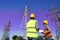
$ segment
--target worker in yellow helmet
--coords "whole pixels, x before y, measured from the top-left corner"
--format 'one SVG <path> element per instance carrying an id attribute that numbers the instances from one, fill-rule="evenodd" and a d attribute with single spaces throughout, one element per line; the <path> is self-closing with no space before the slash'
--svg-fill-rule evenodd
<path id="1" fill-rule="evenodd" d="M 44 33 L 45 40 L 51 40 L 52 36 L 51 31 L 49 27 L 47 27 L 48 23 L 48 21 L 46 20 L 43 21 L 44 28 L 43 35 Z"/>
<path id="2" fill-rule="evenodd" d="M 35 16 L 32 12 L 32 14 L 30 14 L 30 19 L 27 23 L 26 26 L 27 36 L 28 40 L 34 40 L 32 39 L 36 40 L 35 39 L 37 40 L 38 36 L 38 33 L 37 33 L 39 29 L 37 26 L 37 20 L 35 20 Z"/>

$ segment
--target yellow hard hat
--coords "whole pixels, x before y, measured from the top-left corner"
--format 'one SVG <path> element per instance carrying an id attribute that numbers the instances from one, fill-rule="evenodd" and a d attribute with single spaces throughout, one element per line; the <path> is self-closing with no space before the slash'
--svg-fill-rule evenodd
<path id="1" fill-rule="evenodd" d="M 36 16 L 32 13 L 31 12 L 30 17 L 34 17 Z"/>
<path id="2" fill-rule="evenodd" d="M 46 20 L 43 21 L 44 24 L 48 24 L 48 21 Z"/>

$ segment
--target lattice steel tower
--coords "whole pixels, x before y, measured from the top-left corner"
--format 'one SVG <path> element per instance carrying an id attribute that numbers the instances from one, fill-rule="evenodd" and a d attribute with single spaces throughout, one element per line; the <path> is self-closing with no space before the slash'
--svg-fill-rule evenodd
<path id="1" fill-rule="evenodd" d="M 60 11 L 57 11 L 56 8 L 52 7 L 53 8 L 49 11 L 51 12 L 52 10 L 52 14 L 48 14 L 47 16 L 50 16 L 48 15 L 52 16 L 52 21 L 54 22 L 56 35 L 56 40 L 60 40 L 59 37 L 60 39 L 60 13 L 59 15 Z"/>
<path id="2" fill-rule="evenodd" d="M 23 35 L 23 37 L 26 37 L 26 28 L 27 18 L 28 10 L 28 6 L 25 6 L 25 10 L 23 16 L 20 26 L 20 29 L 25 31 L 24 35 L 20 30 L 21 35 Z"/>
<path id="3" fill-rule="evenodd" d="M 10 22 L 9 20 L 6 26 L 5 25 L 4 32 L 2 38 L 2 40 L 9 40 L 10 28 Z"/>

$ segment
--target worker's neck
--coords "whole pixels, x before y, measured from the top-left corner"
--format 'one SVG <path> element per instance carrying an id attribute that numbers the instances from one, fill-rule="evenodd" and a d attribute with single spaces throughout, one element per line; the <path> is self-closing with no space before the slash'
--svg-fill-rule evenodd
<path id="1" fill-rule="evenodd" d="M 29 20 L 33 20 L 35 19 L 31 19 Z"/>

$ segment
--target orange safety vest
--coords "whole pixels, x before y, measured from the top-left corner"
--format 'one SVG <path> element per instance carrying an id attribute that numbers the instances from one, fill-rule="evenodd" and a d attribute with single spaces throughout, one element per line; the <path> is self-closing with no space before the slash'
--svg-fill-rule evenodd
<path id="1" fill-rule="evenodd" d="M 52 35 L 50 31 L 49 33 L 45 34 L 44 33 L 44 37 L 52 37 Z M 50 29 L 47 28 L 43 30 L 45 31 L 44 32 L 48 31 Z"/>

